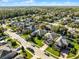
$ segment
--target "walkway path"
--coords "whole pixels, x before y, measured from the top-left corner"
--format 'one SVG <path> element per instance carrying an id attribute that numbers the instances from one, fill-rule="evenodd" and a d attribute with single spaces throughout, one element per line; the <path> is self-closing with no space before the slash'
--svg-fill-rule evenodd
<path id="1" fill-rule="evenodd" d="M 59 24 L 59 22 L 55 22 L 57 23 L 50 23 L 51 25 L 55 25 L 56 26 L 61 25 L 61 26 L 63 25 Z M 68 54 L 64 54 L 65 56 L 64 58 L 61 56 L 60 55 L 59 59 L 67 59 L 67 55 Z M 65 26 L 68 30 L 72 30 L 73 28 L 66 25 Z M 68 59 L 73 59 L 79 55 L 79 50 L 77 54 L 75 57 L 69 58 Z M 76 31 L 79 31 L 79 29 L 75 28 Z M 58 42 L 61 37 L 57 40 Z"/>
<path id="2" fill-rule="evenodd" d="M 47 50 L 45 49 L 49 46 L 45 44 L 44 43 L 44 47 L 43 45 L 40 49 L 44 51 L 45 50 Z"/>
<path id="3" fill-rule="evenodd" d="M 36 54 L 31 54 L 33 55 L 32 59 L 38 59 L 36 58 L 47 59 L 55 59 L 55 58 L 50 56 L 50 57 L 44 54 L 45 52 L 44 51 L 47 47 L 47 45 L 45 45 L 41 48 L 34 47 L 33 48 L 32 43 L 28 42 L 24 39 L 22 38 L 18 35 L 15 33 L 9 31 L 11 30 L 8 30 L 4 32 L 10 36 L 10 37 L 15 39 L 16 40 L 21 43 L 21 44 L 24 48 L 25 49 L 28 47 L 33 49 L 35 53 Z"/>

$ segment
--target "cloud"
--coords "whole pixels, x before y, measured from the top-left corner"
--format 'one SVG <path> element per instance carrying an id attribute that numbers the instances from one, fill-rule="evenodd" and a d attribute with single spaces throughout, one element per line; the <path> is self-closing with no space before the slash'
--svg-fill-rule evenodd
<path id="1" fill-rule="evenodd" d="M 35 2 L 34 0 L 27 0 L 20 2 L 16 2 L 11 5 L 14 6 L 30 6 L 31 4 L 31 6 L 36 3 Z"/>
<path id="2" fill-rule="evenodd" d="M 19 3 L 22 4 L 30 4 L 34 3 L 34 0 L 26 0 L 22 2 Z"/>
<path id="3" fill-rule="evenodd" d="M 0 6 L 22 6 L 29 5 L 34 3 L 34 0 L 15 0 L 17 1 L 11 0 L 1 0 L 0 2 Z"/>
<path id="4" fill-rule="evenodd" d="M 42 1 L 44 2 L 39 2 L 36 0 L 1 0 L 0 2 L 0 6 L 79 6 L 79 2 L 71 2 L 68 0 L 67 0 L 64 2 L 60 2 L 54 1 L 56 2 L 52 1 L 48 1 L 50 2 L 44 1 L 46 2 Z"/>
<path id="5" fill-rule="evenodd" d="M 12 1 L 13 3 L 18 2 L 26 2 L 31 3 L 35 0 L 0 0 L 0 2 L 7 2 L 5 3 L 9 2 L 8 3 Z"/>
<path id="6" fill-rule="evenodd" d="M 65 2 L 60 2 L 62 3 L 58 2 L 49 2 L 51 3 L 47 2 L 42 2 L 35 5 L 44 6 L 79 6 L 79 3 L 75 2 L 71 2 L 67 1 Z"/>

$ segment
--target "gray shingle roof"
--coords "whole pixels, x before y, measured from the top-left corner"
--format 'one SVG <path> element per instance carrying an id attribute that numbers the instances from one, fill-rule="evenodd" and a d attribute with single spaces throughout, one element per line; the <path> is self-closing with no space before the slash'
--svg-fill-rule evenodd
<path id="1" fill-rule="evenodd" d="M 4 50 L 0 50 L 0 58 L 1 58 L 10 53 L 11 51 Z"/>
<path id="2" fill-rule="evenodd" d="M 12 51 L 12 52 L 1 58 L 4 59 L 11 59 L 17 55 L 18 54 L 14 51 Z"/>

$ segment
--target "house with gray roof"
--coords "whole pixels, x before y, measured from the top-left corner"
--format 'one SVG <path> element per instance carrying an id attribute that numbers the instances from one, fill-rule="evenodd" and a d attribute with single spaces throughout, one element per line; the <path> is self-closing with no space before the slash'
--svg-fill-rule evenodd
<path id="1" fill-rule="evenodd" d="M 15 57 L 18 53 L 14 51 L 12 51 L 12 52 L 8 54 L 1 58 L 2 59 L 11 59 Z"/>
<path id="2" fill-rule="evenodd" d="M 1 58 L 10 53 L 12 51 L 2 50 L 1 48 L 0 53 L 0 58 Z"/>
<path id="3" fill-rule="evenodd" d="M 54 40 L 55 42 L 55 40 L 57 37 L 58 36 L 57 33 L 54 32 L 50 33 L 51 32 L 47 33 L 44 35 L 45 43 L 47 44 L 51 44 Z"/>
<path id="4" fill-rule="evenodd" d="M 58 49 L 59 48 L 60 49 L 68 46 L 68 43 L 65 37 L 63 36 L 62 36 L 59 41 L 55 43 L 55 47 L 56 45 Z"/>
<path id="5" fill-rule="evenodd" d="M 25 59 L 23 56 L 19 55 L 18 55 L 13 59 Z"/>
<path id="6" fill-rule="evenodd" d="M 45 33 L 46 35 L 47 31 L 45 30 L 39 29 L 31 33 L 31 36 L 38 36 L 43 37 Z"/>

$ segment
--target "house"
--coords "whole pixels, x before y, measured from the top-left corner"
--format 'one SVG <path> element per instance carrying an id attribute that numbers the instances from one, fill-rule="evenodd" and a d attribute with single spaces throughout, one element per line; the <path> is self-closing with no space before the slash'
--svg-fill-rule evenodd
<path id="1" fill-rule="evenodd" d="M 53 44 L 52 43 L 57 37 L 57 33 L 54 32 L 50 33 L 51 32 L 47 33 L 44 35 L 45 43 L 49 45 L 49 44 Z"/>
<path id="2" fill-rule="evenodd" d="M 79 24 L 79 17 L 73 17 L 74 21 L 75 24 Z"/>
<path id="3" fill-rule="evenodd" d="M 0 49 L 0 59 L 11 59 L 17 55 L 17 52 L 16 51 L 12 51 L 12 49 L 10 45 L 8 44 L 6 44 L 8 43 L 4 41 L 0 41 L 0 44 L 3 45 Z"/>
<path id="4" fill-rule="evenodd" d="M 0 49 L 0 58 L 1 58 L 10 53 L 11 51 Z"/>
<path id="5" fill-rule="evenodd" d="M 46 35 L 47 31 L 45 30 L 39 29 L 31 33 L 31 36 L 38 36 L 43 37 L 45 33 Z"/>
<path id="6" fill-rule="evenodd" d="M 74 28 L 70 29 L 67 31 L 70 32 L 72 34 L 76 33 L 76 29 Z"/>
<path id="7" fill-rule="evenodd" d="M 13 59 L 25 59 L 23 56 L 19 55 L 18 55 Z"/>
<path id="8" fill-rule="evenodd" d="M 79 19 L 77 19 L 73 22 L 75 22 L 75 24 L 79 24 Z"/>
<path id="9" fill-rule="evenodd" d="M 34 20 L 30 18 L 28 18 L 27 17 L 26 22 L 33 22 Z"/>
<path id="10" fill-rule="evenodd" d="M 79 19 L 79 17 L 74 17 L 73 15 L 73 18 L 74 20 Z"/>
<path id="11" fill-rule="evenodd" d="M 62 48 L 66 48 L 68 45 L 68 43 L 65 37 L 63 36 L 62 36 L 59 41 L 55 43 L 55 46 L 60 49 Z"/>
<path id="12" fill-rule="evenodd" d="M 3 35 L 1 38 L 0 36 L 0 41 L 4 39 L 5 37 Z"/>
<path id="13" fill-rule="evenodd" d="M 0 24 L 1 25 L 4 23 L 1 21 Z"/>
<path id="14" fill-rule="evenodd" d="M 7 42 L 5 41 L 0 41 L 0 46 L 7 44 Z"/>
<path id="15" fill-rule="evenodd" d="M 14 51 L 11 52 L 0 59 L 11 59 L 15 57 L 18 53 Z"/>
<path id="16" fill-rule="evenodd" d="M 45 29 L 50 31 L 52 28 L 52 26 L 50 25 L 46 25 Z"/>
<path id="17" fill-rule="evenodd" d="M 32 26 L 28 26 L 26 29 L 33 31 L 35 31 L 35 26 L 31 25 Z"/>

